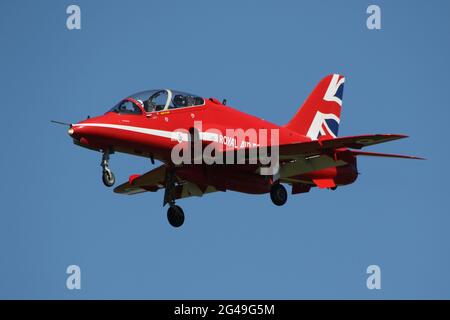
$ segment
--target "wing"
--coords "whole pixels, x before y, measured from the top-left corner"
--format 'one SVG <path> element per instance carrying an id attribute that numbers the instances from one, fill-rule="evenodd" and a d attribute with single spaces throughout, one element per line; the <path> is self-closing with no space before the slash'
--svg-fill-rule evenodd
<path id="1" fill-rule="evenodd" d="M 142 175 L 134 175 L 130 176 L 129 181 L 115 188 L 113 192 L 121 194 L 132 195 L 147 192 L 154 192 L 165 188 L 167 175 L 166 176 L 167 165 L 161 165 L 161 166 L 150 171 Z M 182 179 L 178 176 L 175 175 L 175 182 L 176 184 L 174 192 L 174 198 L 177 199 L 185 198 L 193 196 L 202 196 L 205 194 L 218 191 L 212 186 L 200 187 L 195 183 Z"/>
<path id="2" fill-rule="evenodd" d="M 408 137 L 406 135 L 392 134 L 377 134 L 373 135 L 365 135 L 342 137 L 327 139 L 321 139 L 307 142 L 288 144 L 279 146 L 279 153 L 281 157 L 296 155 L 310 155 L 322 153 L 324 150 L 331 149 L 347 148 L 360 149 L 364 147 L 400 139 Z"/>
<path id="3" fill-rule="evenodd" d="M 134 175 L 130 176 L 129 181 L 120 185 L 114 189 L 115 193 L 130 195 L 136 194 L 148 191 L 155 192 L 164 187 L 165 183 L 166 169 L 166 165 L 163 165 L 142 175 Z"/>
<path id="4" fill-rule="evenodd" d="M 332 157 L 332 150 L 345 148 L 360 149 L 368 146 L 404 138 L 408 136 L 395 134 L 376 134 L 374 135 L 364 135 L 315 140 L 311 141 L 280 145 L 278 146 L 279 150 L 280 159 L 285 159 L 280 169 L 280 178 L 286 178 L 305 173 L 326 168 L 345 165 L 347 162 L 345 158 L 339 159 Z M 155 192 L 166 187 L 167 165 L 163 165 L 142 175 L 134 175 L 130 176 L 129 181 L 115 188 L 114 192 L 122 194 L 132 195 L 148 191 Z M 181 179 L 179 176 L 175 176 L 176 184 L 175 197 L 176 199 L 194 196 L 201 196 L 204 194 L 219 191 L 212 186 L 200 186 L 190 181 Z M 347 150 L 356 156 L 368 156 L 391 157 L 415 159 L 421 159 L 421 158 L 409 156 L 384 154 L 351 150 Z M 260 174 L 261 167 L 254 172 Z M 246 152 L 246 158 L 252 152 Z M 226 152 L 221 155 L 226 157 Z M 247 147 L 245 151 L 251 151 Z M 255 154 L 260 155 L 257 151 Z"/>
<path id="5" fill-rule="evenodd" d="M 354 154 L 352 155 L 382 156 L 381 154 L 369 153 L 351 149 L 358 149 L 407 137 L 406 135 L 392 134 L 375 134 L 373 135 L 363 135 L 333 138 L 324 138 L 317 140 L 287 144 L 283 144 L 278 146 L 279 159 L 281 160 L 280 172 L 280 179 L 286 179 L 293 176 L 332 167 L 337 167 L 345 165 L 352 160 L 344 155 Z M 247 159 L 254 158 L 258 158 L 260 154 L 273 154 L 274 148 L 270 147 L 248 148 L 240 156 Z M 384 156 L 414 159 L 419 159 L 418 157 L 395 155 L 384 155 Z M 224 158 L 229 157 L 228 153 L 234 153 L 230 158 L 238 157 L 237 151 L 227 151 Z M 256 171 L 260 175 L 263 167 L 259 167 Z M 340 156 L 336 157 L 335 150 L 339 150 Z M 263 149 L 271 149 L 270 152 Z"/>
<path id="6" fill-rule="evenodd" d="M 372 135 L 363 135 L 343 137 L 333 138 L 325 138 L 317 140 L 278 145 L 280 159 L 288 159 L 305 156 L 304 157 L 323 154 L 328 151 L 342 148 L 361 149 L 365 147 L 408 137 L 406 135 L 392 134 L 376 134 Z M 247 148 L 242 149 L 240 157 L 242 157 L 246 159 L 259 156 L 261 150 L 266 151 L 261 154 L 273 153 L 263 149 L 271 149 L 272 152 L 274 148 L 272 145 L 267 147 Z M 239 151 L 235 150 L 233 151 L 225 151 L 222 155 L 223 159 L 236 157 Z"/>

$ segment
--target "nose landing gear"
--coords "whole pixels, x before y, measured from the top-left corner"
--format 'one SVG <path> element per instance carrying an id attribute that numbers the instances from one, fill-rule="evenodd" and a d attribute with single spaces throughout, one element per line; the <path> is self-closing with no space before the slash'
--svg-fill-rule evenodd
<path id="1" fill-rule="evenodd" d="M 105 150 L 103 153 L 102 158 L 101 165 L 103 169 L 102 172 L 102 180 L 104 184 L 106 187 L 110 187 L 114 185 L 115 181 L 115 177 L 112 171 L 110 170 L 109 165 L 109 154 L 110 154 L 109 150 Z"/>

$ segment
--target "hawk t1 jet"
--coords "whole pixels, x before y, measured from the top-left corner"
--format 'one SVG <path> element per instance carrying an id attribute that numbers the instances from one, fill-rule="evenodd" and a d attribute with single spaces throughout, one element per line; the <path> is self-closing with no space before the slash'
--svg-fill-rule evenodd
<path id="1" fill-rule="evenodd" d="M 184 223 L 184 211 L 176 204 L 176 200 L 193 196 L 202 196 L 208 193 L 229 190 L 250 194 L 268 194 L 275 205 L 280 206 L 286 203 L 288 195 L 285 185 L 290 186 L 292 195 L 309 192 L 314 187 L 334 190 L 338 187 L 354 183 L 358 176 L 357 158 L 362 156 L 423 159 L 411 156 L 360 151 L 362 148 L 407 137 L 399 134 L 372 134 L 338 137 L 345 77 L 337 74 L 331 74 L 321 80 L 310 95 L 287 124 L 280 126 L 230 107 L 214 98 L 206 98 L 193 94 L 167 89 L 143 91 L 126 97 L 105 114 L 69 125 L 68 133 L 76 145 L 101 152 L 102 180 L 107 187 L 114 186 L 115 178 L 109 166 L 109 158 L 115 151 L 149 158 L 153 164 L 158 160 L 161 165 L 143 174 L 132 174 L 127 181 L 113 189 L 118 194 L 133 195 L 145 192 L 156 192 L 161 189 L 164 193 L 163 206 L 169 204 L 167 215 L 169 223 L 176 228 Z"/>

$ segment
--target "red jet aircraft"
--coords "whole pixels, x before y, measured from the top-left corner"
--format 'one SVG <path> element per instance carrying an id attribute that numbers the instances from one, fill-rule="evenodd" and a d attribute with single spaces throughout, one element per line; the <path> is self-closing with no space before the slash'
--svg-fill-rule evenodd
<path id="1" fill-rule="evenodd" d="M 128 181 L 115 188 L 114 192 L 128 195 L 165 189 L 163 205 L 169 204 L 167 215 L 169 223 L 174 227 L 180 227 L 184 221 L 184 212 L 174 200 L 192 196 L 202 196 L 206 193 L 229 190 L 251 194 L 269 193 L 273 203 L 279 207 L 287 202 L 287 192 L 283 184 L 291 185 L 292 194 L 307 193 L 313 187 L 332 189 L 353 183 L 358 176 L 357 156 L 393 157 L 398 158 L 423 159 L 419 157 L 359 151 L 364 147 L 407 137 L 399 134 L 379 134 L 338 137 L 343 92 L 345 77 L 333 73 L 322 79 L 295 115 L 286 125 L 280 126 L 232 108 L 214 98 L 205 99 L 199 96 L 167 89 L 139 92 L 124 99 L 103 115 L 95 117 L 70 125 L 68 132 L 76 145 L 102 152 L 103 183 L 110 188 L 115 182 L 115 177 L 109 167 L 109 155 L 115 152 L 121 152 L 149 158 L 154 165 L 155 159 L 161 161 L 162 165 L 142 175 L 131 175 Z"/>

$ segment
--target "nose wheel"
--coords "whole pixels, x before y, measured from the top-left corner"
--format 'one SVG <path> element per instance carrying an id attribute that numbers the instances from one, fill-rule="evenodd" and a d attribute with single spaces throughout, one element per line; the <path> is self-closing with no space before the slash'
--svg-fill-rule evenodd
<path id="1" fill-rule="evenodd" d="M 115 177 L 113 173 L 110 169 L 106 168 L 108 169 L 104 169 L 102 175 L 102 180 L 105 186 L 110 187 L 112 187 L 115 183 Z"/>
<path id="2" fill-rule="evenodd" d="M 270 192 L 270 196 L 272 201 L 275 205 L 280 206 L 284 205 L 287 201 L 288 194 L 287 193 L 286 189 L 283 185 L 279 183 L 276 183 L 271 186 Z"/>
<path id="3" fill-rule="evenodd" d="M 110 170 L 109 165 L 109 151 L 104 151 L 102 157 L 101 166 L 103 170 L 102 171 L 102 180 L 105 186 L 107 187 L 111 187 L 114 185 L 115 181 L 115 177 L 112 171 Z"/>

